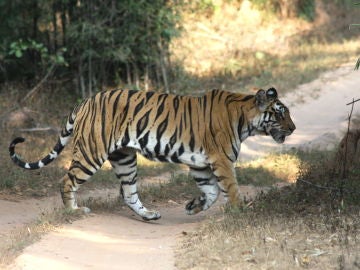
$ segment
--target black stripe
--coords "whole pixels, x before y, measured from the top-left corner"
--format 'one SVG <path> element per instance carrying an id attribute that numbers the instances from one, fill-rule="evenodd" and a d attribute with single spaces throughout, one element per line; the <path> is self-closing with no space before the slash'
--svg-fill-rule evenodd
<path id="1" fill-rule="evenodd" d="M 238 152 L 236 148 L 232 145 L 232 149 L 236 159 L 237 159 L 238 156 Z"/>
<path id="2" fill-rule="evenodd" d="M 134 162 L 136 163 L 137 156 L 135 155 L 134 154 L 133 158 L 132 158 L 129 160 L 123 162 L 119 161 L 118 160 L 117 164 L 122 166 L 125 165 L 130 165 L 134 163 Z"/>
<path id="3" fill-rule="evenodd" d="M 156 157 L 158 158 L 160 155 L 160 150 L 161 146 L 160 141 L 158 141 L 154 148 L 154 152 Z"/>
<path id="4" fill-rule="evenodd" d="M 139 139 L 139 143 L 141 148 L 144 149 L 146 146 L 147 145 L 150 131 L 148 131 L 143 137 Z"/>
<path id="5" fill-rule="evenodd" d="M 121 91 L 121 89 L 112 89 L 114 90 L 107 91 L 108 95 L 108 97 L 110 100 L 112 96 L 116 93 Z"/>
<path id="6" fill-rule="evenodd" d="M 137 180 L 136 176 L 138 175 L 135 175 L 133 179 L 130 181 L 121 181 L 121 186 L 126 185 L 132 185 L 136 184 Z"/>
<path id="7" fill-rule="evenodd" d="M 110 161 L 118 161 L 127 157 L 128 155 L 129 154 L 125 154 L 119 151 L 115 151 L 111 153 L 110 152 L 108 159 Z"/>
<path id="8" fill-rule="evenodd" d="M 132 171 L 128 173 L 120 173 L 116 174 L 116 177 L 119 178 L 129 176 L 136 171 Z"/>
<path id="9" fill-rule="evenodd" d="M 156 93 L 154 92 L 146 92 L 145 96 L 146 94 L 146 103 L 150 100 L 148 99 L 152 99 L 150 98 Z"/>
<path id="10" fill-rule="evenodd" d="M 211 180 L 209 178 L 195 177 L 193 177 L 196 182 L 204 182 L 204 181 L 208 182 Z"/>
<path id="11" fill-rule="evenodd" d="M 165 100 L 166 100 L 167 96 L 165 96 L 161 95 L 160 97 L 159 95 L 159 101 L 161 97 L 162 99 L 162 100 L 157 110 L 156 117 L 155 115 L 155 120 L 158 119 L 159 116 L 163 113 Z"/>
<path id="12" fill-rule="evenodd" d="M 148 124 L 149 120 L 149 115 L 151 111 L 149 110 L 145 115 L 141 117 L 137 123 L 136 127 L 136 131 L 137 137 L 138 138 L 144 130 Z"/>
<path id="13" fill-rule="evenodd" d="M 166 157 L 167 156 L 161 155 L 155 157 L 161 162 L 167 162 L 168 161 Z"/>
<path id="14" fill-rule="evenodd" d="M 80 185 L 86 182 L 87 180 L 76 178 L 78 177 L 74 176 L 76 183 Z"/>
<path id="15" fill-rule="evenodd" d="M 181 163 L 179 159 L 178 158 L 177 153 L 174 153 L 170 158 L 172 162 L 177 163 Z"/>
<path id="16" fill-rule="evenodd" d="M 178 111 L 179 105 L 179 97 L 177 96 L 175 96 L 173 100 L 173 107 L 175 114 L 176 115 Z"/>
<path id="17" fill-rule="evenodd" d="M 50 154 L 48 155 L 42 159 L 41 160 L 41 161 L 44 165 L 45 166 L 54 160 L 53 158 L 50 158 Z"/>
<path id="18" fill-rule="evenodd" d="M 181 156 L 184 152 L 185 151 L 183 143 L 181 143 L 181 145 L 178 151 L 178 156 Z"/>
<path id="19" fill-rule="evenodd" d="M 160 140 L 168 125 L 169 112 L 166 117 L 159 125 L 157 129 L 157 131 L 156 138 L 159 143 L 160 141 Z"/>
<path id="20" fill-rule="evenodd" d="M 96 167 L 94 163 L 90 160 L 87 154 L 87 151 L 86 151 L 81 143 L 77 144 L 79 145 L 79 149 L 82 154 L 83 157 L 88 164 L 92 167 L 96 169 Z M 98 165 L 97 160 L 94 159 L 94 161 L 99 167 L 102 165 L 101 163 L 99 164 Z M 94 158 L 93 153 L 91 153 L 92 157 Z M 91 150 L 90 148 L 90 152 L 92 152 Z"/>
<path id="21" fill-rule="evenodd" d="M 222 91 L 219 91 L 220 93 L 218 97 L 218 101 L 220 102 L 222 95 L 226 92 Z"/>
<path id="22" fill-rule="evenodd" d="M 169 143 L 171 147 L 172 149 L 175 144 L 177 140 L 177 128 L 176 128 L 174 133 L 173 134 L 170 138 Z"/>
<path id="23" fill-rule="evenodd" d="M 126 145 L 130 142 L 129 131 L 128 133 L 128 128 L 126 128 L 125 133 L 121 141 L 121 145 L 124 146 L 128 146 Z"/>
<path id="24" fill-rule="evenodd" d="M 214 102 L 214 99 L 217 92 L 217 90 L 213 90 L 211 94 L 210 107 L 210 117 L 209 122 L 210 132 L 213 138 L 215 138 L 215 134 L 212 124 L 212 114 Z"/>
<path id="25" fill-rule="evenodd" d="M 255 96 L 253 95 L 248 95 L 246 96 L 239 101 L 245 102 L 249 100 Z"/>
<path id="26" fill-rule="evenodd" d="M 194 152 L 195 142 L 193 130 L 192 115 L 192 108 L 191 99 L 189 99 L 188 102 L 188 106 L 189 120 L 190 124 L 189 122 L 190 128 L 190 140 L 189 145 L 191 152 Z"/>
<path id="27" fill-rule="evenodd" d="M 116 98 L 113 103 L 113 112 L 112 119 L 114 119 L 115 115 L 118 110 L 118 103 L 120 99 L 121 95 L 123 92 L 124 91 L 119 91 L 117 96 L 116 97 Z"/>
<path id="28" fill-rule="evenodd" d="M 67 130 L 66 127 L 61 131 L 61 137 L 67 137 L 72 134 L 73 129 Z"/>
<path id="29" fill-rule="evenodd" d="M 60 154 L 64 148 L 64 147 L 61 143 L 60 138 L 59 138 L 56 144 L 53 149 L 56 153 L 57 151 L 57 154 Z"/>
<path id="30" fill-rule="evenodd" d="M 242 130 L 244 123 L 245 119 L 244 121 L 244 113 L 242 109 L 241 110 L 241 115 L 239 119 L 237 130 L 239 140 L 241 141 Z"/>
<path id="31" fill-rule="evenodd" d="M 101 94 L 100 96 L 101 100 L 100 106 L 102 106 L 98 109 L 100 109 L 101 117 L 101 137 L 104 147 L 104 149 L 108 149 L 108 146 L 109 142 L 107 141 L 106 134 L 106 124 L 105 126 L 106 120 L 106 107 L 105 103 L 106 99 L 104 95 L 105 94 Z"/>
<path id="32" fill-rule="evenodd" d="M 75 168 L 77 168 L 84 172 L 86 174 L 90 176 L 94 175 L 93 174 L 93 172 L 92 172 L 81 163 L 78 161 L 73 161 L 69 170 L 71 170 Z"/>
<path id="33" fill-rule="evenodd" d="M 202 103 L 203 109 L 203 114 L 206 115 L 207 103 L 207 96 L 203 96 L 202 98 L 203 104 Z"/>
<path id="34" fill-rule="evenodd" d="M 183 125 L 183 121 L 181 116 L 179 126 L 179 137 L 180 139 L 182 135 Z"/>
<path id="35" fill-rule="evenodd" d="M 144 104 L 144 99 L 142 99 L 142 101 L 138 104 L 136 106 L 134 110 L 133 116 L 135 117 L 142 108 L 143 108 Z"/>

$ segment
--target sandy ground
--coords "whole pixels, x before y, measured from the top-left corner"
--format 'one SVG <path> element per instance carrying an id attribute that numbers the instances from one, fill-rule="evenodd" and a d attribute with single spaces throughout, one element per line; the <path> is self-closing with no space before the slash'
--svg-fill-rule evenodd
<path id="1" fill-rule="evenodd" d="M 57 231 L 47 234 L 38 242 L 28 247 L 24 251 L 8 269 L 175 269 L 174 260 L 174 246 L 178 237 L 187 232 L 195 229 L 206 216 L 218 211 L 220 203 L 208 211 L 195 216 L 187 216 L 184 212 L 183 206 L 177 205 L 159 208 L 162 214 L 162 218 L 155 222 L 144 222 L 136 217 L 127 209 L 117 214 L 93 214 L 86 218 L 64 226 Z M 300 86 L 297 90 L 285 96 L 279 98 L 289 107 L 297 129 L 284 145 L 277 145 L 270 138 L 260 137 L 252 137 L 242 146 L 242 159 L 246 160 L 261 156 L 272 151 L 283 151 L 292 147 L 306 149 L 330 149 L 335 147 L 336 143 L 346 128 L 346 119 L 351 107 L 345 105 L 353 99 L 360 98 L 360 72 L 353 71 L 353 65 L 346 65 L 334 71 L 323 74 L 320 78 L 308 84 Z M 7 198 L 0 199 L 0 239 L 13 230 L 32 221 L 43 212 L 51 210 L 54 206 L 61 205 L 59 197 L 40 200 L 12 201 Z M 242 191 L 249 197 L 257 191 L 248 187 L 242 187 Z M 117 191 L 103 191 L 103 195 L 117 196 Z M 354 114 L 360 114 L 360 104 L 355 107 Z"/>

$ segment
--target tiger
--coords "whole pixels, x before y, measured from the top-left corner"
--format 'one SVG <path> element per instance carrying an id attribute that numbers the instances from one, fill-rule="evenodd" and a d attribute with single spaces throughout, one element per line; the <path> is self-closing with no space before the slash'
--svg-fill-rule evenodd
<path id="1" fill-rule="evenodd" d="M 90 208 L 78 206 L 76 196 L 78 188 L 100 169 L 105 161 L 109 161 L 120 183 L 120 193 L 127 206 L 146 221 L 159 219 L 161 215 L 159 211 L 147 209 L 141 201 L 137 189 L 137 152 L 149 159 L 162 162 L 181 163 L 189 166 L 189 173 L 195 181 L 201 193 L 186 204 L 185 209 L 187 214 L 192 215 L 208 209 L 215 203 L 221 191 L 227 204 L 236 207 L 241 205 L 240 194 L 235 175 L 234 163 L 238 158 L 241 144 L 247 137 L 255 135 L 269 135 L 278 143 L 283 143 L 286 137 L 292 134 L 296 127 L 291 119 L 289 110 L 278 98 L 277 90 L 273 86 L 267 90 L 260 89 L 254 94 L 240 94 L 217 89 L 207 92 L 201 96 L 191 96 L 121 89 L 102 91 L 89 98 L 83 100 L 68 116 L 55 145 L 48 155 L 36 162 L 24 162 L 15 151 L 15 146 L 25 141 L 22 137 L 15 138 L 9 145 L 10 156 L 14 163 L 25 169 L 34 170 L 44 167 L 57 158 L 73 135 L 72 161 L 67 172 L 60 181 L 60 191 L 64 207 L 72 211 L 90 212 Z"/>

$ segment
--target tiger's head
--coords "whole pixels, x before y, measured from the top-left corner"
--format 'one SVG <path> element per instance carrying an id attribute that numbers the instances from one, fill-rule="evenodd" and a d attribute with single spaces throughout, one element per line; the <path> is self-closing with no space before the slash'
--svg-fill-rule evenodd
<path id="1" fill-rule="evenodd" d="M 278 143 L 284 143 L 286 136 L 292 135 L 292 133 L 296 128 L 290 116 L 289 110 L 278 98 L 277 92 L 275 88 L 271 88 L 266 91 L 262 89 L 258 90 L 257 94 L 255 95 L 256 103 L 261 113 L 259 120 L 256 126 L 257 132 L 267 135 L 271 135 L 274 140 Z"/>

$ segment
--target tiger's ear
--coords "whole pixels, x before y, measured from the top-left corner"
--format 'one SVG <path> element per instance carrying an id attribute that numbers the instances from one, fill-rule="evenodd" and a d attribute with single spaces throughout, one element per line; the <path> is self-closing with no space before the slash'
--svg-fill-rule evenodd
<path id="1" fill-rule="evenodd" d="M 262 89 L 258 90 L 258 91 L 255 96 L 257 106 L 259 107 L 260 111 L 264 111 L 270 102 L 276 99 L 277 99 L 277 91 L 275 88 L 271 87 L 266 91 Z"/>
<path id="2" fill-rule="evenodd" d="M 269 100 L 273 100 L 277 98 L 278 97 L 277 92 L 277 90 L 273 87 L 269 88 L 266 92 L 266 95 Z"/>
<path id="3" fill-rule="evenodd" d="M 266 90 L 261 89 L 259 90 L 258 90 L 255 96 L 256 104 L 262 112 L 263 111 L 264 111 L 266 107 L 268 102 L 267 101 L 267 95 L 265 91 Z"/>

